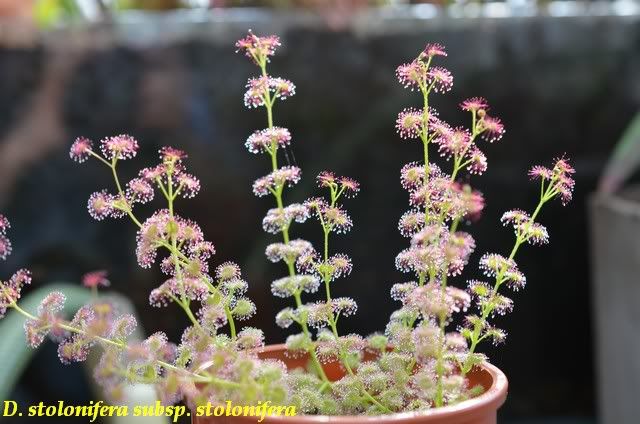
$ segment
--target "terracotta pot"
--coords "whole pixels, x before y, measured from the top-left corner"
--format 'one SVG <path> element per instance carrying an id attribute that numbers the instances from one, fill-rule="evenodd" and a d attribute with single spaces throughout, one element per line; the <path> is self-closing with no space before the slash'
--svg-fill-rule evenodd
<path id="1" fill-rule="evenodd" d="M 317 424 L 321 423 L 350 424 L 372 423 L 395 424 L 416 424 L 420 423 L 437 424 L 496 424 L 497 412 L 506 399 L 508 384 L 506 376 L 496 367 L 486 362 L 468 374 L 471 385 L 481 384 L 486 391 L 478 397 L 461 402 L 455 405 L 419 412 L 411 412 L 374 416 L 336 416 L 302 415 L 293 417 L 275 416 L 268 416 L 261 422 L 267 424 Z M 266 346 L 258 355 L 264 359 L 272 358 L 282 360 L 289 369 L 293 369 L 306 366 L 308 358 L 290 358 L 284 355 L 286 349 L 283 344 Z M 200 417 L 192 416 L 192 424 L 253 424 L 257 422 L 257 417 Z M 336 380 L 342 377 L 344 373 L 337 361 L 323 365 L 329 379 Z"/>

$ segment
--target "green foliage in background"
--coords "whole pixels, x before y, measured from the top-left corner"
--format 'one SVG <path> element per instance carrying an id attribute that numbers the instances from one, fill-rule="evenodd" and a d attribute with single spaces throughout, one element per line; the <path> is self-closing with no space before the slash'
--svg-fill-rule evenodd
<path id="1" fill-rule="evenodd" d="M 14 311 L 10 311 L 5 318 L 0 321 L 0 358 L 2 358 L 2 365 L 0 369 L 0 401 L 6 400 L 17 381 L 31 360 L 36 351 L 27 345 L 23 328 L 25 318 Z M 65 294 L 67 298 L 63 312 L 65 316 L 72 316 L 78 309 L 89 301 L 91 297 L 90 291 L 76 284 L 54 283 L 29 292 L 21 301 L 21 307 L 29 312 L 34 313 L 43 298 L 53 291 L 59 291 Z"/>
<path id="2" fill-rule="evenodd" d="M 637 113 L 623 133 L 616 145 L 605 167 L 599 183 L 599 191 L 608 193 L 618 191 L 622 186 L 631 176 L 637 172 L 640 167 L 640 113 Z"/>
<path id="3" fill-rule="evenodd" d="M 57 22 L 64 20 L 73 20 L 81 17 L 81 12 L 75 0 L 39 0 L 35 3 L 34 10 L 34 17 L 39 26 L 44 27 L 49 27 Z"/>

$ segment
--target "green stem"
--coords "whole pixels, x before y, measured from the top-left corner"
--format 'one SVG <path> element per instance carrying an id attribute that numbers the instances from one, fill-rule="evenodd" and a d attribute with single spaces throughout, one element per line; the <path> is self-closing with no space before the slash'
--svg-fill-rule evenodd
<path id="1" fill-rule="evenodd" d="M 275 97 L 272 98 L 270 91 L 266 89 L 264 101 L 267 112 L 268 129 L 273 129 L 273 108 L 275 101 Z M 330 384 L 329 380 L 317 357 L 314 346 L 307 350 L 314 365 L 323 382 Z M 273 194 L 276 200 L 277 207 L 281 212 L 284 208 L 283 200 L 282 198 L 284 185 L 279 185 Z M 277 149 L 277 145 L 274 145 L 269 151 L 271 158 L 272 172 L 278 171 Z M 267 78 L 266 59 L 262 58 L 256 61 L 260 67 L 262 76 Z M 289 229 L 287 225 L 281 231 L 284 243 L 288 244 L 290 240 Z M 299 323 L 305 336 L 310 340 L 312 340 L 310 332 L 306 323 Z M 292 277 L 297 275 L 295 268 L 293 263 L 286 262 L 290 276 Z M 300 293 L 295 293 L 294 296 L 297 308 L 301 308 L 302 304 Z"/>
<path id="2" fill-rule="evenodd" d="M 361 385 L 361 389 L 365 397 L 373 404 L 383 412 L 390 414 L 394 412 L 381 403 L 367 391 L 362 382 L 359 380 Z M 341 354 L 341 358 L 346 370 L 352 376 L 356 376 L 349 364 L 345 357 Z"/>
<path id="3" fill-rule="evenodd" d="M 471 370 L 472 364 L 472 356 L 475 351 L 477 346 L 485 337 L 481 335 L 481 331 L 486 325 L 486 321 L 495 308 L 492 301 L 488 301 L 483 305 L 479 322 L 475 324 L 471 337 L 471 344 L 469 348 L 469 353 L 461 368 L 461 372 L 463 377 Z M 509 262 L 514 259 L 521 245 L 529 239 L 525 235 L 526 231 L 535 221 L 545 203 L 551 199 L 554 195 L 554 181 L 551 180 L 546 190 L 542 191 L 539 201 L 534 211 L 525 225 L 525 231 L 517 232 L 516 240 L 508 258 Z M 498 290 L 505 281 L 505 273 L 509 270 L 503 267 L 496 275 L 495 283 L 492 290 L 492 299 L 498 295 Z"/>
<path id="4" fill-rule="evenodd" d="M 227 304 L 224 305 L 225 314 L 227 318 L 230 327 L 231 339 L 234 340 L 236 339 L 236 329 L 234 319 L 233 321 L 233 316 Z"/>
<path id="5" fill-rule="evenodd" d="M 114 340 L 93 334 L 88 333 L 80 328 L 72 326 L 70 322 L 63 322 L 56 324 L 59 327 L 70 332 L 92 338 L 101 343 L 123 350 L 127 349 L 127 345 L 124 341 Z M 197 382 L 201 382 L 226 384 L 230 384 L 237 388 L 241 386 L 237 383 L 208 376 L 204 376 L 175 366 L 169 363 L 159 360 L 153 360 L 158 364 L 167 369 L 188 374 Z M 38 321 L 39 318 L 22 309 L 15 301 L 8 307 L 12 308 L 25 317 L 30 320 Z"/>

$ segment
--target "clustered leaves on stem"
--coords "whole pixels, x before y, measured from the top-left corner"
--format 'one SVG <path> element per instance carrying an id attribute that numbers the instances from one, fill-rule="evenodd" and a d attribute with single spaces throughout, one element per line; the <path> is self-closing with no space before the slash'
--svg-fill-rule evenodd
<path id="1" fill-rule="evenodd" d="M 164 402 L 171 403 L 183 400 L 193 405 L 209 402 L 221 404 L 228 400 L 254 404 L 261 400 L 284 403 L 288 388 L 284 385 L 285 365 L 276 361 L 262 361 L 257 358 L 256 350 L 265 344 L 262 330 L 251 327 L 240 328 L 237 323 L 249 318 L 256 312 L 255 304 L 245 296 L 248 284 L 242 277 L 240 267 L 232 262 L 221 263 L 210 273 L 210 259 L 217 252 L 197 223 L 178 214 L 176 210 L 177 199 L 194 197 L 200 190 L 200 183 L 196 177 L 187 172 L 186 154 L 177 148 L 165 147 L 159 151 L 159 164 L 141 169 L 138 176 L 123 185 L 119 179 L 118 164 L 122 160 L 135 158 L 140 146 L 132 136 L 120 135 L 101 140 L 99 150 L 95 150 L 93 141 L 81 137 L 74 142 L 70 151 L 70 158 L 81 163 L 92 157 L 110 169 L 116 191 L 100 190 L 89 196 L 88 208 L 90 215 L 97 220 L 128 217 L 138 229 L 135 255 L 142 269 L 158 264 L 167 278 L 149 294 L 149 303 L 155 307 L 177 306 L 184 311 L 192 324 L 184 330 L 180 343 L 171 343 L 163 332 L 158 332 L 141 341 L 129 339 L 137 324 L 132 315 L 117 313 L 117 306 L 96 296 L 98 288 L 110 285 L 105 271 L 90 272 L 83 277 L 83 284 L 94 291 L 94 300 L 80 309 L 69 322 L 60 315 L 64 301 L 63 293 L 52 293 L 43 300 L 35 316 L 21 309 L 16 303 L 21 286 L 30 282 L 29 273 L 21 271 L 2 287 L 4 291 L 3 308 L 13 307 L 27 317 L 25 328 L 29 345 L 36 347 L 49 335 L 59 344 L 59 357 L 65 363 L 84 361 L 93 346 L 101 345 L 103 352 L 94 376 L 114 402 L 121 397 L 126 383 L 152 383 L 157 386 Z M 138 216 L 134 206 L 152 201 L 159 192 L 166 204 L 144 220 Z M 8 222 L 2 217 L 3 240 Z"/>
<path id="2" fill-rule="evenodd" d="M 97 150 L 91 140 L 80 136 L 71 146 L 70 158 L 80 163 L 92 158 L 105 165 L 113 176 L 115 190 L 98 190 L 89 197 L 87 208 L 95 220 L 127 217 L 137 228 L 135 256 L 143 269 L 158 264 L 166 278 L 148 296 L 153 307 L 179 307 L 191 321 L 177 344 L 160 331 L 139 342 L 131 338 L 137 323 L 132 315 L 120 313 L 116 304 L 98 297 L 98 288 L 110 285 L 106 271 L 93 271 L 83 276 L 83 284 L 93 291 L 93 300 L 78 310 L 70 320 L 62 315 L 65 295 L 56 291 L 46 296 L 33 314 L 18 305 L 22 288 L 31 283 L 31 272 L 22 268 L 6 281 L 0 281 L 0 318 L 11 308 L 26 317 L 24 328 L 29 346 L 38 347 L 47 336 L 57 343 L 62 363 L 84 361 L 93 347 L 100 345 L 103 352 L 94 376 L 115 402 L 129 383 L 155 383 L 165 404 L 183 400 L 192 406 L 209 402 L 219 405 L 229 400 L 242 404 L 270 401 L 276 404 L 297 406 L 300 412 L 312 414 L 376 414 L 425 409 L 454 404 L 482 392 L 482 387 L 472 387 L 466 375 L 487 358 L 476 349 L 485 339 L 502 344 L 507 334 L 495 325 L 494 318 L 512 311 L 514 302 L 504 294 L 504 287 L 514 291 L 524 288 L 527 280 L 514 259 L 522 244 L 547 244 L 549 232 L 538 220 L 543 205 L 558 197 L 564 206 L 572 199 L 574 170 L 563 156 L 550 167 L 534 166 L 528 176 L 540 183 L 540 197 L 532 213 L 515 208 L 502 214 L 501 223 L 514 229 L 515 241 L 509 254 L 485 253 L 478 260 L 481 278 L 467 281 L 464 290 L 450 283 L 462 274 L 477 246 L 471 234 L 459 228 L 480 218 L 485 200 L 468 182 L 487 171 L 486 144 L 501 140 L 505 129 L 500 119 L 489 113 L 488 101 L 477 96 L 463 101 L 459 107 L 470 115 L 470 127 L 448 125 L 431 105 L 431 94 L 445 94 L 453 88 L 452 72 L 432 62 L 447 56 L 444 46 L 429 43 L 415 59 L 396 68 L 400 85 L 420 93 L 422 106 L 405 108 L 395 119 L 399 137 L 417 143 L 422 157 L 401 167 L 400 184 L 407 190 L 409 207 L 398 223 L 399 232 L 410 242 L 395 258 L 396 267 L 411 278 L 391 285 L 391 298 L 401 304 L 392 314 L 384 332 L 365 336 L 339 333 L 338 321 L 357 313 L 356 300 L 332 295 L 334 282 L 350 277 L 354 266 L 349 255 L 331 250 L 332 236 L 347 233 L 354 224 L 343 203 L 358 194 L 360 186 L 355 180 L 326 171 L 317 175 L 317 184 L 324 194 L 298 203 L 284 203 L 285 189 L 298 183 L 303 175 L 299 166 L 279 164 L 280 151 L 290 148 L 292 136 L 288 129 L 274 125 L 274 104 L 296 94 L 293 82 L 268 74 L 267 66 L 281 42 L 277 36 L 259 37 L 250 32 L 235 44 L 259 69 L 259 75 L 248 80 L 243 101 L 248 108 L 265 107 L 267 126 L 249 135 L 244 146 L 252 153 L 266 155 L 271 166 L 268 174 L 255 180 L 252 190 L 257 197 L 270 196 L 276 202 L 261 221 L 264 230 L 281 238 L 265 247 L 268 261 L 284 264 L 286 273 L 271 283 L 272 295 L 292 300 L 275 318 L 280 327 L 298 329 L 286 339 L 288 354 L 309 357 L 307 369 L 288 370 L 281 361 L 258 359 L 259 349 L 265 344 L 262 330 L 238 325 L 256 313 L 256 306 L 246 295 L 248 286 L 237 263 L 224 262 L 209 270 L 216 250 L 197 223 L 176 213 L 178 200 L 192 198 L 201 191 L 200 181 L 186 170 L 186 153 L 170 146 L 160 149 L 159 163 L 143 169 L 124 185 L 120 182 L 118 163 L 136 157 L 139 141 L 125 134 L 102 139 Z M 319 250 L 309 241 L 292 237 L 292 223 L 304 223 L 312 217 L 319 221 Z M 8 220 L 0 214 L 0 260 L 12 252 Z M 153 201 L 157 193 L 165 205 L 143 220 L 135 206 Z M 339 364 L 345 376 L 330 382 L 322 365 L 330 361 Z M 439 166 L 429 158 L 434 151 L 447 163 Z M 459 326 L 453 320 L 464 313 Z"/>

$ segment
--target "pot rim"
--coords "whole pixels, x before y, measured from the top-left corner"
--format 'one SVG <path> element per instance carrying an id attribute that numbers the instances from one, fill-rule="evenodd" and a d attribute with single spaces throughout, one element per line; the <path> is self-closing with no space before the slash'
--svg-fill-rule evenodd
<path id="1" fill-rule="evenodd" d="M 461 402 L 454 405 L 420 411 L 414 411 L 372 416 L 352 415 L 338 415 L 334 416 L 322 415 L 298 415 L 291 417 L 273 415 L 269 417 L 270 422 L 287 422 L 293 420 L 304 423 L 315 423 L 338 422 L 345 424 L 382 422 L 389 423 L 402 423 L 428 417 L 439 418 L 449 418 L 468 417 L 489 409 L 497 410 L 504 402 L 507 396 L 508 382 L 506 375 L 497 367 L 485 361 L 479 366 L 492 376 L 492 384 L 485 392 L 478 396 Z M 287 349 L 284 344 L 266 345 L 258 353 L 274 352 Z"/>

